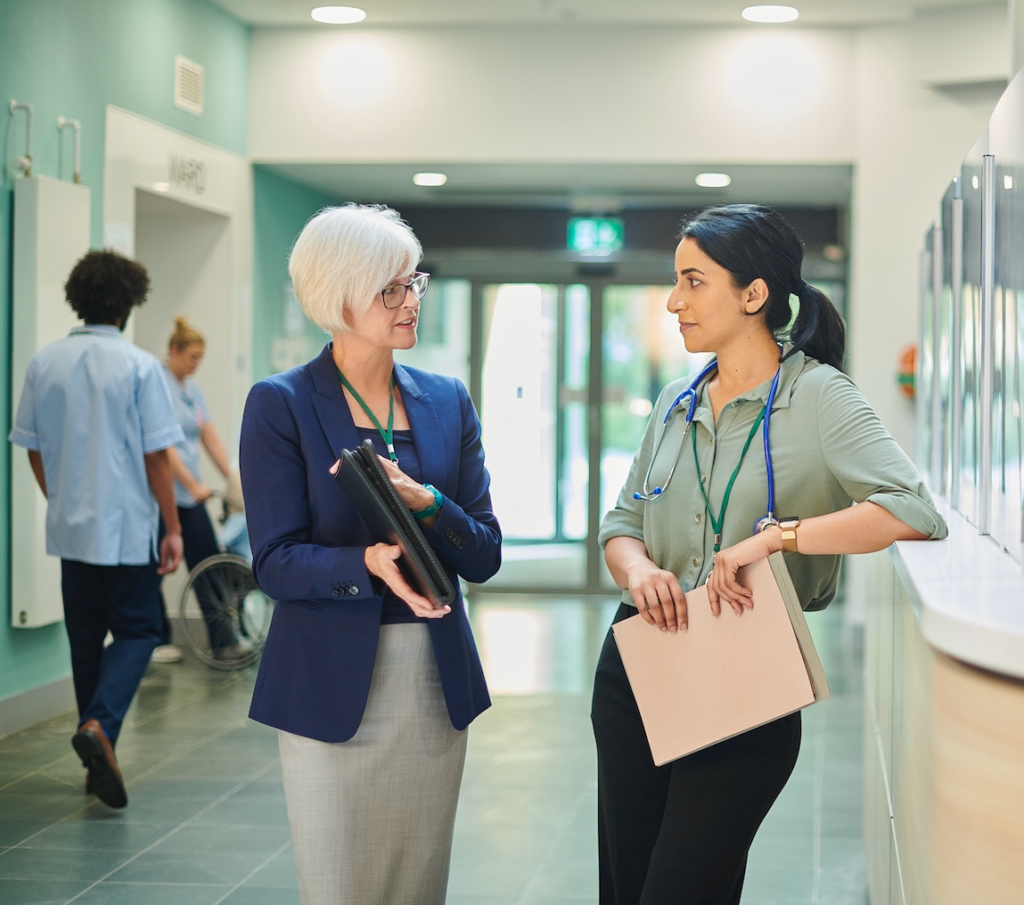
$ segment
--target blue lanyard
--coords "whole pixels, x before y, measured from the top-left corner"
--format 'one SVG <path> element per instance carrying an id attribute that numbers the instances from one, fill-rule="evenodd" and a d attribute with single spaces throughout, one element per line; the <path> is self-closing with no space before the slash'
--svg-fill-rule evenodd
<path id="1" fill-rule="evenodd" d="M 758 531 L 762 524 L 771 524 L 775 522 L 775 498 L 774 475 L 770 443 L 770 420 L 781 377 L 781 364 L 773 379 L 763 413 L 762 425 L 764 454 L 767 476 L 767 516 L 758 522 Z M 704 380 L 717 369 L 717 360 L 711 360 L 686 389 L 676 397 L 670 406 L 663 420 L 663 425 L 667 425 L 669 419 L 689 394 L 690 400 L 685 416 L 685 425 L 681 444 L 685 442 L 686 431 L 692 429 L 692 422 L 695 415 L 699 387 Z M 677 455 L 663 485 L 657 486 L 652 489 L 649 486 L 651 473 L 666 432 L 664 428 L 655 444 L 641 491 L 633 492 L 633 499 L 652 502 L 659 498 L 673 477 L 679 456 Z"/>

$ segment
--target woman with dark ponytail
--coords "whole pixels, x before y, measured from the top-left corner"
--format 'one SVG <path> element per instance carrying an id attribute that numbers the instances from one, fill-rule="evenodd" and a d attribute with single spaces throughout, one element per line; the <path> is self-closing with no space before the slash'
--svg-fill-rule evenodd
<path id="1" fill-rule="evenodd" d="M 782 550 L 804 610 L 824 609 L 836 592 L 841 554 L 879 551 L 899 539 L 939 539 L 947 530 L 915 468 L 843 371 L 845 324 L 826 296 L 801 278 L 803 250 L 795 230 L 775 211 L 755 205 L 731 205 L 707 209 L 684 224 L 675 256 L 675 284 L 667 303 L 689 352 L 713 352 L 714 360 L 702 377 L 673 381 L 661 393 L 617 504 L 604 518 L 600 534 L 607 566 L 623 592 L 615 623 L 638 613 L 654 630 L 673 633 L 687 628 L 687 591 L 706 583 L 713 615 L 732 619 L 754 605 L 750 591 L 737 583 L 738 568 Z M 800 714 L 792 714 L 656 768 L 611 630 L 596 672 L 592 716 L 598 752 L 600 876 L 600 905 L 737 905 L 740 901 L 748 851 L 759 826 L 793 771 L 800 745 Z M 769 416 L 776 511 L 767 519 L 767 469 L 760 442 L 749 442 Z M 685 417 L 693 398 L 692 424 Z"/>

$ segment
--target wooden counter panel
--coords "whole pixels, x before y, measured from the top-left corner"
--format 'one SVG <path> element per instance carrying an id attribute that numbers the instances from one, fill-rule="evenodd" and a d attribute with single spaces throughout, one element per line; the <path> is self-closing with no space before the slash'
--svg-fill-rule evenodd
<path id="1" fill-rule="evenodd" d="M 1024 900 L 1024 683 L 973 668 L 940 653 L 933 653 L 933 689 L 934 851 L 933 874 L 936 905 L 958 905 L 972 901 L 989 905 L 1020 905 Z"/>

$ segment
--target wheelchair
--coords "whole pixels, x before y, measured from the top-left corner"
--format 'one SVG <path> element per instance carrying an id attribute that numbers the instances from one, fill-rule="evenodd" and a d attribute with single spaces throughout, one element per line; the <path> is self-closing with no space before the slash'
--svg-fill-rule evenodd
<path id="1" fill-rule="evenodd" d="M 244 516 L 240 511 L 230 512 L 231 506 L 224 494 L 215 491 L 214 496 L 223 501 L 220 537 L 222 552 L 202 560 L 187 576 L 179 607 L 181 633 L 187 646 L 196 658 L 211 668 L 227 671 L 242 669 L 256 663 L 261 657 L 272 615 L 274 602 L 258 588 L 253 576 Z"/>

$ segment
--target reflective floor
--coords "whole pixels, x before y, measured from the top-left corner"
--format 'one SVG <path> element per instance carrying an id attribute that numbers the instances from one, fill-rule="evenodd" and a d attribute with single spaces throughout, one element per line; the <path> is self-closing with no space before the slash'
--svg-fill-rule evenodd
<path id="1" fill-rule="evenodd" d="M 245 718 L 254 672 L 226 675 L 189 661 L 150 668 L 117 746 L 131 801 L 124 811 L 112 811 L 83 792 L 84 773 L 69 744 L 75 715 L 64 715 L 0 740 L 0 901 L 6 905 L 75 903 L 86 905 L 296 905 L 298 899 L 274 732 Z M 457 824 L 448 900 L 451 905 L 579 905 L 597 902 L 595 760 L 588 715 L 592 669 L 615 603 L 478 595 L 470 607 L 496 704 L 473 725 Z M 833 698 L 805 712 L 803 749 L 795 774 L 766 821 L 751 853 L 743 905 L 866 905 L 861 826 L 862 662 L 844 622 L 840 603 L 826 611 L 808 616 L 833 689 Z"/>

